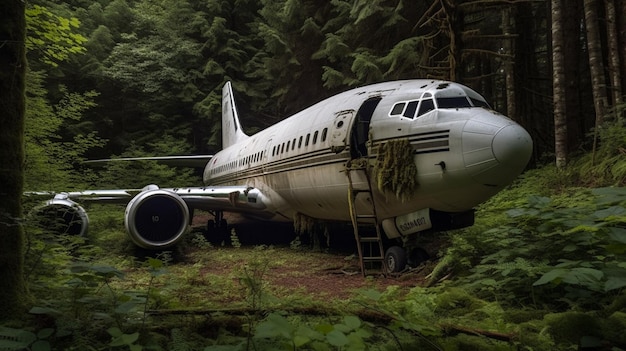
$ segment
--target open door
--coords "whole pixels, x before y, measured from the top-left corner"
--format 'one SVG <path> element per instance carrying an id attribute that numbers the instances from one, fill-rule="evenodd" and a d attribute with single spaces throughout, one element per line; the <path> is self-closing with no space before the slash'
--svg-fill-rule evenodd
<path id="1" fill-rule="evenodd" d="M 351 138 L 350 149 L 352 159 L 368 156 L 367 143 L 369 136 L 369 127 L 374 111 L 378 104 L 382 100 L 382 96 L 374 96 L 376 97 L 371 97 L 364 101 L 357 113 L 355 121 L 351 131 L 350 140 Z"/>
<path id="2" fill-rule="evenodd" d="M 336 153 L 343 151 L 348 145 L 348 133 L 351 127 L 355 114 L 355 110 L 345 110 L 337 112 L 330 135 L 330 140 L 331 150 Z"/>

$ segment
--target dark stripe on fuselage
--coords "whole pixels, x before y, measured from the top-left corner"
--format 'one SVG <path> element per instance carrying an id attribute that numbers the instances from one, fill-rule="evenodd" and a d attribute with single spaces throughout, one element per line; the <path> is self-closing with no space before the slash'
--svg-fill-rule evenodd
<path id="1" fill-rule="evenodd" d="M 219 176 L 211 178 L 211 183 L 216 185 L 236 183 L 248 179 L 285 172 L 311 168 L 326 165 L 341 163 L 345 164 L 350 158 L 350 154 L 348 150 L 343 151 L 338 154 L 334 152 L 329 148 L 325 148 L 304 153 L 276 160 L 263 164 L 258 164 L 245 169 L 240 169 L 223 176 Z M 449 130 L 436 131 L 419 133 L 407 136 L 415 154 L 423 154 L 450 151 L 449 146 Z M 397 137 L 374 140 L 372 148 L 372 154 L 367 157 L 371 159 L 377 156 L 375 152 L 380 144 L 397 138 Z"/>

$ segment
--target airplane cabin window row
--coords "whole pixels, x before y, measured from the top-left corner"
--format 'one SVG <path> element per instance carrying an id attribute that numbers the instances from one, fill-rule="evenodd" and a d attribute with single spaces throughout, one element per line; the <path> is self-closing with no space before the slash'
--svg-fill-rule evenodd
<path id="1" fill-rule="evenodd" d="M 294 151 L 297 147 L 298 149 L 312 145 L 316 145 L 319 139 L 320 144 L 327 140 L 328 132 L 328 128 L 324 128 L 321 132 L 317 131 L 313 132 L 313 134 L 309 133 L 305 136 L 301 136 L 280 144 L 275 145 L 272 149 L 272 156 L 277 156 L 289 151 Z M 263 159 L 264 151 L 261 151 L 254 154 L 247 156 L 236 161 L 232 161 L 226 164 L 218 166 L 211 171 L 214 174 L 221 173 L 238 167 L 242 167 L 252 163 L 260 162 Z"/>
<path id="2" fill-rule="evenodd" d="M 293 151 L 297 148 L 307 147 L 310 145 L 316 145 L 319 138 L 320 144 L 326 141 L 328 133 L 328 128 L 324 128 L 321 132 L 321 137 L 319 131 L 315 131 L 313 134 L 309 133 L 305 136 L 301 135 L 299 138 L 295 138 L 274 146 L 272 149 L 272 156 L 276 156 L 284 154 L 286 152 Z"/>

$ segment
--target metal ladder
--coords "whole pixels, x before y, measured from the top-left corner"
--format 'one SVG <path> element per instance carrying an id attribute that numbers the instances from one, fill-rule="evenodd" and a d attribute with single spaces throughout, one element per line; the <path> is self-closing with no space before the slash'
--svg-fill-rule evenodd
<path id="1" fill-rule="evenodd" d="M 381 232 L 381 226 L 379 222 L 374 201 L 370 176 L 370 166 L 366 159 L 350 160 L 346 165 L 346 172 L 348 179 L 349 210 L 359 257 L 359 263 L 361 272 L 364 277 L 366 276 L 366 263 L 378 264 L 383 275 L 387 273 L 387 269 L 384 254 Z M 364 188 L 355 188 L 353 180 L 353 172 L 361 172 L 365 177 L 367 186 Z M 369 196 L 369 200 L 364 201 L 370 204 L 370 207 L 361 213 L 357 210 L 357 200 L 363 196 Z M 359 225 L 373 225 L 375 229 L 375 234 L 361 234 Z M 358 161 L 358 164 L 354 164 L 353 161 Z"/>

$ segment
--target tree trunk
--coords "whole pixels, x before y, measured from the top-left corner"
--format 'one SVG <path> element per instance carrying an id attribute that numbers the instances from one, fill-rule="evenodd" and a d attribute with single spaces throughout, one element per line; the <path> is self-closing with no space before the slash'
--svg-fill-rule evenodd
<path id="1" fill-rule="evenodd" d="M 621 78 L 621 85 L 622 87 L 626 86 L 626 0 L 616 0 L 616 16 L 617 36 L 620 58 L 621 58 L 619 70 Z"/>
<path id="2" fill-rule="evenodd" d="M 512 119 L 518 121 L 516 114 L 515 79 L 514 81 L 515 74 L 514 69 L 515 67 L 514 62 L 515 52 L 513 51 L 515 47 L 514 40 L 512 36 L 512 28 L 515 28 L 511 21 L 514 21 L 515 16 L 512 15 L 513 10 L 513 6 L 508 6 L 503 9 L 502 16 L 502 26 L 505 37 L 503 45 L 506 57 L 504 65 L 505 69 L 506 102 L 507 106 L 507 116 Z"/>
<path id="3" fill-rule="evenodd" d="M 612 102 L 613 106 L 621 104 L 623 100 L 622 97 L 623 93 L 621 84 L 622 78 L 620 72 L 620 54 L 619 50 L 617 26 L 616 21 L 617 17 L 614 0 L 606 0 L 607 33 L 608 52 L 609 62 L 608 60 L 610 76 L 612 97 Z"/>
<path id="4" fill-rule="evenodd" d="M 569 0 L 563 3 L 568 5 L 561 8 L 562 28 L 563 37 L 562 48 L 564 75 L 564 81 L 566 114 L 567 126 L 568 151 L 577 149 L 591 127 L 586 122 L 585 116 L 589 116 L 585 112 L 585 108 L 589 105 L 587 101 L 592 98 L 585 99 L 582 87 L 588 87 L 590 83 L 581 81 L 588 77 L 582 74 L 581 63 L 586 63 L 587 61 L 581 58 L 581 48 L 582 46 L 581 39 L 585 34 L 581 32 L 582 0 Z"/>
<path id="5" fill-rule="evenodd" d="M 24 155 L 23 138 L 25 103 L 25 70 L 26 66 L 25 51 L 25 5 L 23 1 L 12 0 L 4 3 L 0 10 L 0 80 L 0 151 L 0 281 L 3 285 L 0 289 L 0 320 L 5 320 L 13 317 L 25 308 L 27 292 L 23 274 L 23 257 L 24 233 L 20 221 L 22 216 L 23 168 Z"/>
<path id="6" fill-rule="evenodd" d="M 601 45 L 600 32 L 598 26 L 598 21 L 597 0 L 584 0 L 585 24 L 587 36 L 587 45 L 591 75 L 593 99 L 596 116 L 596 128 L 602 124 L 605 113 L 605 103 L 607 98 L 603 59 Z"/>
<path id="7" fill-rule="evenodd" d="M 567 163 L 567 140 L 567 124 L 565 96 L 566 84 L 564 70 L 564 59 L 563 50 L 564 36 L 562 28 L 563 17 L 562 15 L 561 0 L 551 0 L 552 34 L 552 46 L 553 90 L 554 118 L 555 155 L 556 163 L 557 168 L 563 168 Z"/>
<path id="8" fill-rule="evenodd" d="M 449 67 L 449 79 L 453 81 L 461 81 L 463 69 L 462 55 L 463 43 L 462 39 L 463 21 L 464 21 L 462 12 L 458 5 L 458 0 L 443 0 L 442 4 L 444 8 L 448 28 L 447 29 L 450 40 L 449 45 L 449 53 L 448 57 Z"/>

